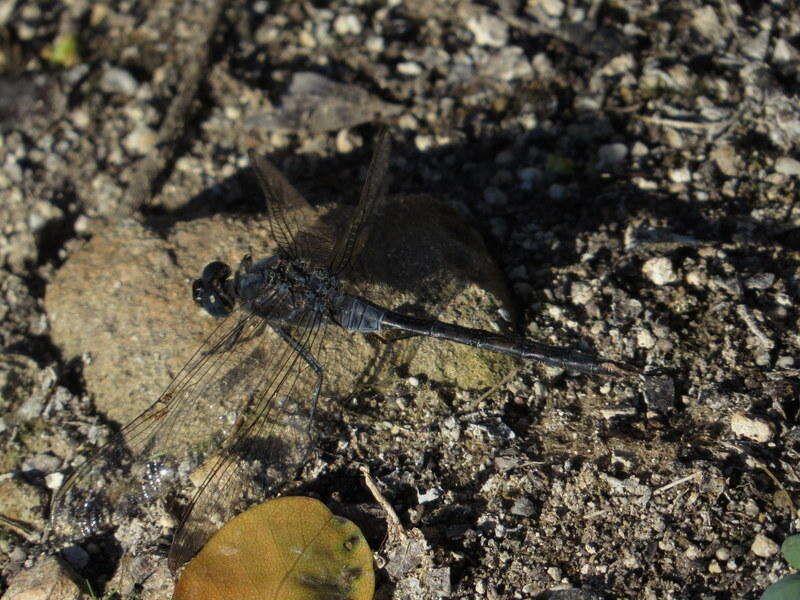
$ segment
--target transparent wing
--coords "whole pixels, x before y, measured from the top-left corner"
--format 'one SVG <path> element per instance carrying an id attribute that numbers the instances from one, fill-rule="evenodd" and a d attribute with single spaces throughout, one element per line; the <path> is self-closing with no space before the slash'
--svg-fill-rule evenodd
<path id="1" fill-rule="evenodd" d="M 354 256 L 358 254 L 369 233 L 369 227 L 379 207 L 385 199 L 388 184 L 387 175 L 391 150 L 391 142 L 388 130 L 382 129 L 378 135 L 374 153 L 369 166 L 365 182 L 355 214 L 352 218 L 345 234 L 338 238 L 329 264 L 331 271 L 338 274 L 345 272 L 350 265 Z"/>
<path id="2" fill-rule="evenodd" d="M 322 383 L 322 371 L 314 357 L 320 343 L 320 313 L 309 312 L 293 327 L 283 329 L 284 348 L 274 356 L 269 375 L 265 375 L 257 388 L 258 392 L 241 416 L 238 424 L 222 451 L 206 465 L 206 475 L 188 506 L 171 548 L 168 566 L 174 571 L 191 559 L 217 529 L 250 504 L 266 497 L 267 493 L 290 478 L 304 461 L 312 444 L 312 428 L 314 411 Z"/>
<path id="3" fill-rule="evenodd" d="M 51 512 L 53 529 L 57 536 L 73 538 L 84 537 L 106 529 L 140 512 L 141 508 L 166 492 L 182 484 L 195 467 L 217 452 L 234 430 L 239 416 L 263 383 L 265 369 L 269 369 L 271 360 L 282 353 L 269 350 L 270 342 L 283 349 L 282 341 L 274 335 L 265 336 L 266 320 L 240 308 L 221 323 L 198 350 L 155 403 L 113 437 L 71 475 L 54 497 Z"/>
<path id="4" fill-rule="evenodd" d="M 333 236 L 320 221 L 315 210 L 268 159 L 251 151 L 249 155 L 251 163 L 267 201 L 267 206 L 270 217 L 269 224 L 272 236 L 285 255 L 292 258 L 310 260 L 312 264 L 323 265 L 328 264 L 333 248 Z"/>

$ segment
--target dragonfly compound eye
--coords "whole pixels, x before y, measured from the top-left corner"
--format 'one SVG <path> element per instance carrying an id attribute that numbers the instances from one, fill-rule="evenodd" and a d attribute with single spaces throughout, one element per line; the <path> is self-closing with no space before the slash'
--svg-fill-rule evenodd
<path id="1" fill-rule="evenodd" d="M 201 278 L 193 282 L 192 293 L 194 301 L 210 314 L 216 317 L 226 317 L 233 309 L 235 300 L 230 277 L 231 269 L 224 263 L 216 261 L 208 264 L 204 269 Z"/>

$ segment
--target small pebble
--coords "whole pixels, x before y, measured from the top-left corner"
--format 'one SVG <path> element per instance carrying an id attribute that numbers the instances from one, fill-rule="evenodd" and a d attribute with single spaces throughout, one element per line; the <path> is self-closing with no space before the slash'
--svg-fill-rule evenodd
<path id="1" fill-rule="evenodd" d="M 734 434 L 738 436 L 747 438 L 757 442 L 763 443 L 769 441 L 772 437 L 772 429 L 769 423 L 759 419 L 749 417 L 742 413 L 735 413 L 731 419 L 731 429 Z"/>
<path id="2" fill-rule="evenodd" d="M 646 349 L 650 349 L 654 347 L 657 341 L 657 340 L 650 330 L 645 328 L 641 328 L 637 333 L 637 345 L 642 348 Z"/>
<path id="3" fill-rule="evenodd" d="M 778 553 L 779 549 L 779 545 L 763 534 L 757 534 L 755 537 L 750 549 L 756 556 L 768 558 Z"/>
<path id="4" fill-rule="evenodd" d="M 337 152 L 341 154 L 347 154 L 351 153 L 354 149 L 354 144 L 347 129 L 343 129 L 338 132 L 335 140 Z"/>
<path id="5" fill-rule="evenodd" d="M 552 17 L 558 18 L 562 16 L 565 10 L 565 3 L 561 0 L 540 0 L 539 4 L 546 14 Z"/>
<path id="6" fill-rule="evenodd" d="M 696 31 L 711 42 L 717 42 L 724 41 L 729 34 L 725 27 L 721 24 L 714 7 L 710 5 L 706 5 L 693 11 L 691 24 Z"/>
<path id="7" fill-rule="evenodd" d="M 26 553 L 21 547 L 17 546 L 9 553 L 8 558 L 10 562 L 15 562 L 20 563 L 24 561 L 27 557 Z"/>
<path id="8" fill-rule="evenodd" d="M 548 575 L 555 581 L 560 581 L 563 575 L 563 573 L 561 569 L 557 567 L 549 567 L 547 570 Z"/>
<path id="9" fill-rule="evenodd" d="M 76 109 L 71 113 L 71 117 L 72 121 L 76 128 L 80 129 L 84 129 L 88 128 L 92 121 L 87 111 L 80 109 Z"/>
<path id="10" fill-rule="evenodd" d="M 734 147 L 728 143 L 723 143 L 714 148 L 710 154 L 711 159 L 715 162 L 717 166 L 723 174 L 729 177 L 735 177 L 740 175 L 742 168 L 741 161 Z"/>
<path id="11" fill-rule="evenodd" d="M 424 504 L 433 501 L 437 499 L 441 496 L 441 490 L 437 488 L 431 488 L 426 491 L 421 493 L 417 490 L 417 500 L 418 504 Z"/>
<path id="12" fill-rule="evenodd" d="M 589 285 L 584 282 L 573 282 L 570 289 L 570 294 L 573 304 L 580 306 L 589 302 L 593 296 L 593 291 L 590 285 Z"/>
<path id="13" fill-rule="evenodd" d="M 336 33 L 341 36 L 350 35 L 357 35 L 361 33 L 362 27 L 361 23 L 356 15 L 352 14 L 344 14 L 336 17 L 333 22 L 333 28 Z"/>
<path id="14" fill-rule="evenodd" d="M 664 133 L 665 140 L 668 146 L 672 148 L 679 149 L 684 148 L 684 137 L 677 129 L 669 128 Z"/>
<path id="15" fill-rule="evenodd" d="M 675 183 L 688 183 L 691 179 L 691 174 L 688 168 L 684 167 L 676 169 L 670 169 L 668 175 L 669 175 L 669 179 Z"/>
<path id="16" fill-rule="evenodd" d="M 643 143 L 637 140 L 634 144 L 631 150 L 632 155 L 635 157 L 642 157 L 646 156 L 649 152 L 648 147 Z"/>
<path id="17" fill-rule="evenodd" d="M 414 387 L 418 387 L 420 382 L 418 378 L 414 376 L 411 376 L 406 379 L 406 382 L 409 386 Z"/>
<path id="18" fill-rule="evenodd" d="M 418 127 L 418 120 L 412 115 L 407 113 L 398 118 L 398 126 L 404 129 L 415 131 Z"/>
<path id="19" fill-rule="evenodd" d="M 90 556 L 81 546 L 73 545 L 62 549 L 61 554 L 69 564 L 78 569 L 82 569 L 88 565 Z"/>
<path id="20" fill-rule="evenodd" d="M 147 125 L 139 124 L 123 139 L 122 144 L 126 151 L 134 155 L 144 155 L 149 153 L 154 147 L 157 140 L 157 133 Z"/>
<path id="21" fill-rule="evenodd" d="M 411 61 L 405 61 L 407 62 L 402 62 L 397 65 L 397 70 L 400 74 L 408 76 L 416 76 L 420 75 L 423 71 L 422 66 L 418 63 Z"/>
<path id="22" fill-rule="evenodd" d="M 770 289 L 775 281 L 775 275 L 772 273 L 760 273 L 749 278 L 745 282 L 745 287 L 749 289 L 762 290 Z"/>
<path id="23" fill-rule="evenodd" d="M 39 417 L 44 408 L 44 406 L 41 400 L 36 398 L 30 398 L 24 402 L 16 412 L 17 418 L 22 421 L 29 421 Z"/>
<path id="24" fill-rule="evenodd" d="M 43 474 L 48 474 L 57 471 L 62 465 L 62 459 L 52 454 L 46 453 L 38 453 L 23 459 L 21 466 L 22 472 L 35 472 Z"/>
<path id="25" fill-rule="evenodd" d="M 54 472 L 45 476 L 45 484 L 47 488 L 52 490 L 56 490 L 60 488 L 64 480 L 64 475 L 59 472 Z"/>
<path id="26" fill-rule="evenodd" d="M 655 284 L 660 286 L 669 284 L 674 282 L 679 278 L 673 267 L 671 260 L 665 257 L 655 257 L 645 262 L 642 267 L 643 274 Z"/>
<path id="27" fill-rule="evenodd" d="M 485 13 L 471 18 L 467 22 L 467 27 L 474 36 L 476 44 L 500 48 L 506 46 L 508 39 L 508 26 L 505 21 L 497 17 Z"/>
<path id="28" fill-rule="evenodd" d="M 517 497 L 515 500 L 511 508 L 511 513 L 518 516 L 529 517 L 535 513 L 535 505 L 527 497 Z"/>
<path id="29" fill-rule="evenodd" d="M 109 66 L 105 68 L 99 82 L 99 87 L 103 92 L 111 94 L 117 94 L 129 96 L 134 96 L 139 86 L 137 80 L 127 71 L 121 68 Z"/>
<path id="30" fill-rule="evenodd" d="M 794 159 L 790 157 L 782 157 L 776 160 L 774 168 L 775 168 L 775 172 L 786 175 L 793 176 L 800 176 L 800 161 Z"/>
<path id="31" fill-rule="evenodd" d="M 367 38 L 365 45 L 366 45 L 367 50 L 374 53 L 379 53 L 384 50 L 385 44 L 383 38 L 379 36 L 371 36 Z"/>
<path id="32" fill-rule="evenodd" d="M 800 53 L 788 42 L 784 39 L 778 39 L 775 43 L 773 52 L 772 61 L 777 64 L 788 63 L 794 60 L 800 59 Z"/>
<path id="33" fill-rule="evenodd" d="M 722 572 L 721 566 L 719 564 L 717 560 L 713 560 L 709 563 L 708 570 L 709 572 L 713 574 L 718 574 Z"/>

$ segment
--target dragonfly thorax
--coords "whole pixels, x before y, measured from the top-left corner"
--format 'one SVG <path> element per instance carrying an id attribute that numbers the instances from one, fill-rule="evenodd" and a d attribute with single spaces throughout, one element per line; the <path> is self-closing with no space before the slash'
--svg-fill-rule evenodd
<path id="1" fill-rule="evenodd" d="M 293 321 L 309 311 L 326 314 L 330 312 L 330 306 L 342 294 L 339 279 L 327 269 L 310 265 L 305 261 L 276 255 L 253 264 L 249 263 L 236 274 L 235 287 L 238 299 L 254 312 L 268 319 L 279 321 Z"/>

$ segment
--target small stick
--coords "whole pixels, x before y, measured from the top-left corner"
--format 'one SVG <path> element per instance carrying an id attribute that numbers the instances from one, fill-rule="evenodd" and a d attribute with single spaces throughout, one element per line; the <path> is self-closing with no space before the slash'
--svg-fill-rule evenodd
<path id="1" fill-rule="evenodd" d="M 501 379 L 498 383 L 491 387 L 485 392 L 479 396 L 475 402 L 476 405 L 480 403 L 502 387 L 508 383 L 514 378 L 515 378 L 519 371 L 519 369 L 513 369 Z"/>
<path id="2" fill-rule="evenodd" d="M 0 524 L 21 536 L 30 542 L 35 543 L 39 542 L 41 537 L 41 533 L 37 531 L 32 527 L 18 520 L 10 518 L 0 514 Z"/>
<path id="3" fill-rule="evenodd" d="M 390 527 L 402 532 L 403 528 L 399 518 L 388 500 L 383 496 L 369 472 L 368 467 L 361 465 L 360 470 L 364 478 L 365 485 L 371 493 L 376 501 L 387 514 L 387 519 Z"/>
<path id="4" fill-rule="evenodd" d="M 638 119 L 646 123 L 679 129 L 704 130 L 719 126 L 721 127 L 726 126 L 730 123 L 730 119 L 715 121 L 707 121 L 701 122 L 676 119 L 643 115 L 633 115 Z"/>
<path id="5" fill-rule="evenodd" d="M 775 343 L 761 328 L 749 308 L 744 304 L 740 304 L 736 306 L 736 311 L 739 316 L 744 322 L 750 331 L 760 342 L 764 349 L 771 350 L 775 347 Z"/>
<path id="6" fill-rule="evenodd" d="M 693 479 L 698 478 L 701 474 L 700 472 L 696 472 L 689 475 L 662 486 L 654 490 L 653 494 L 658 494 L 666 491 L 672 488 L 683 484 Z"/>

